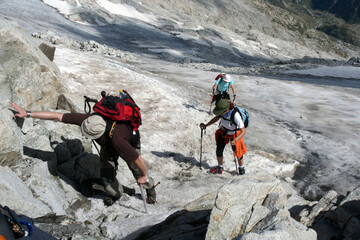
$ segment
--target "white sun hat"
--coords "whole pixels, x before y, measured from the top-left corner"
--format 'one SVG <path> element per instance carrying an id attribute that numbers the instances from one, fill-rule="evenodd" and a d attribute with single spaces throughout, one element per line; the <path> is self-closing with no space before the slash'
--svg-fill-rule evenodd
<path id="1" fill-rule="evenodd" d="M 222 79 L 226 82 L 230 82 L 231 80 L 231 76 L 229 74 L 225 74 L 224 78 Z"/>

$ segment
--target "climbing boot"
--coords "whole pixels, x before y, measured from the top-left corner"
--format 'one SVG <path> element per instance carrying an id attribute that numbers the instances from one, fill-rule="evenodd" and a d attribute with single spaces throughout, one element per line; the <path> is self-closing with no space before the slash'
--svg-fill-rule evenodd
<path id="1" fill-rule="evenodd" d="M 212 168 L 210 169 L 210 173 L 213 174 L 222 174 L 223 172 L 223 167 L 219 166 L 218 166 L 214 168 Z"/>
<path id="2" fill-rule="evenodd" d="M 107 197 L 104 199 L 104 203 L 106 206 L 110 206 L 114 204 L 119 198 L 113 197 Z"/>
<path id="3" fill-rule="evenodd" d="M 244 175 L 245 173 L 245 168 L 242 166 L 241 165 L 238 169 L 239 171 L 239 175 Z"/>
<path id="4" fill-rule="evenodd" d="M 155 186 L 151 187 L 153 188 L 146 189 L 147 197 L 146 202 L 149 204 L 154 204 L 156 201 L 156 193 Z"/>

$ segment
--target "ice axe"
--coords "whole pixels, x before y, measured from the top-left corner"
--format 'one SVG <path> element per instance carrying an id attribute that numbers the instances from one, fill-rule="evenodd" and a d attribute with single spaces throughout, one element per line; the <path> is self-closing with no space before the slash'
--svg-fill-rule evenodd
<path id="1" fill-rule="evenodd" d="M 148 215 L 148 208 L 147 210 L 146 200 L 144 192 L 143 185 L 141 184 L 139 185 L 141 194 L 143 200 L 145 211 Z"/>
<path id="2" fill-rule="evenodd" d="M 210 104 L 209 115 L 211 115 L 211 109 L 212 103 L 214 99 L 214 90 L 213 88 L 212 96 Z"/>
<path id="3" fill-rule="evenodd" d="M 202 157 L 202 150 L 203 136 L 204 130 L 206 134 L 206 125 L 203 123 L 200 124 L 201 130 L 201 137 L 200 144 L 201 142 L 200 147 L 200 171 L 202 168 L 202 163 L 201 165 Z"/>
<path id="4" fill-rule="evenodd" d="M 201 129 L 201 138 L 200 153 L 200 171 L 202 168 L 201 162 L 202 160 L 202 147 L 203 137 L 203 133 L 204 129 L 202 127 Z"/>
<path id="5" fill-rule="evenodd" d="M 148 209 L 147 208 L 145 195 L 144 190 L 144 185 L 147 190 L 150 186 L 154 186 L 151 188 L 155 189 L 155 187 L 156 187 L 161 183 L 159 182 L 156 184 L 154 184 L 154 180 L 150 177 L 146 183 L 144 184 L 140 184 L 139 187 L 140 187 L 141 197 L 142 197 L 145 210 L 146 213 L 148 213 Z"/>

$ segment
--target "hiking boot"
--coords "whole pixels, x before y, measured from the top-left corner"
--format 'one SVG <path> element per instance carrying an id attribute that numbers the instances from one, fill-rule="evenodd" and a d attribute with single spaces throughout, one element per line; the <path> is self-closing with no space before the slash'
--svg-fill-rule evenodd
<path id="1" fill-rule="evenodd" d="M 156 196 L 155 185 L 154 187 L 147 189 L 145 189 L 147 194 L 147 197 L 146 202 L 149 204 L 154 204 L 156 201 Z"/>
<path id="2" fill-rule="evenodd" d="M 104 203 L 106 206 L 110 206 L 114 204 L 119 198 L 112 197 L 108 197 L 104 199 Z"/>
<path id="3" fill-rule="evenodd" d="M 240 167 L 238 169 L 239 171 L 239 175 L 244 175 L 245 173 L 245 168 L 244 167 Z"/>
<path id="4" fill-rule="evenodd" d="M 223 172 L 223 167 L 218 166 L 214 168 L 212 168 L 210 169 L 210 173 L 215 174 L 222 174 Z"/>

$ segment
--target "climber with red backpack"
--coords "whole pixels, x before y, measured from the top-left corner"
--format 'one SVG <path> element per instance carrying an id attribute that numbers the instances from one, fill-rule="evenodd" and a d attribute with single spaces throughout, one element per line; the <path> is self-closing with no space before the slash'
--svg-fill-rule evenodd
<path id="1" fill-rule="evenodd" d="M 14 103 L 10 101 L 10 106 L 16 110 L 15 116 L 22 118 L 28 117 L 46 120 L 51 120 L 80 126 L 82 135 L 97 142 L 101 147 L 99 152 L 100 158 L 100 173 L 103 186 L 108 196 L 104 200 L 105 205 L 110 206 L 121 197 L 123 190 L 122 186 L 116 178 L 117 162 L 118 157 L 121 157 L 127 164 L 133 175 L 137 181 L 138 185 L 143 185 L 147 193 L 147 202 L 151 204 L 156 202 L 156 195 L 154 181 L 148 174 L 144 160 L 140 154 L 140 134 L 138 129 L 141 124 L 141 118 L 140 109 L 128 93 L 124 90 L 120 90 L 120 96 L 106 96 L 106 92 L 102 92 L 102 99 L 98 102 L 85 97 L 85 105 L 92 101 L 96 103 L 93 108 L 96 113 L 64 113 L 45 111 L 27 111 Z"/>
<path id="2" fill-rule="evenodd" d="M 223 152 L 226 145 L 229 141 L 232 146 L 235 160 L 235 165 L 238 160 L 239 168 L 235 170 L 241 175 L 245 174 L 245 170 L 244 166 L 243 156 L 247 151 L 243 138 L 246 132 L 246 128 L 250 122 L 250 116 L 246 110 L 235 105 L 227 99 L 222 99 L 217 102 L 215 109 L 214 108 L 213 112 L 216 116 L 207 123 L 201 123 L 199 128 L 204 129 L 220 120 L 220 126 L 217 130 L 215 134 L 216 146 L 216 154 L 217 158 L 218 166 L 210 169 L 210 173 L 215 174 L 223 174 Z"/>

